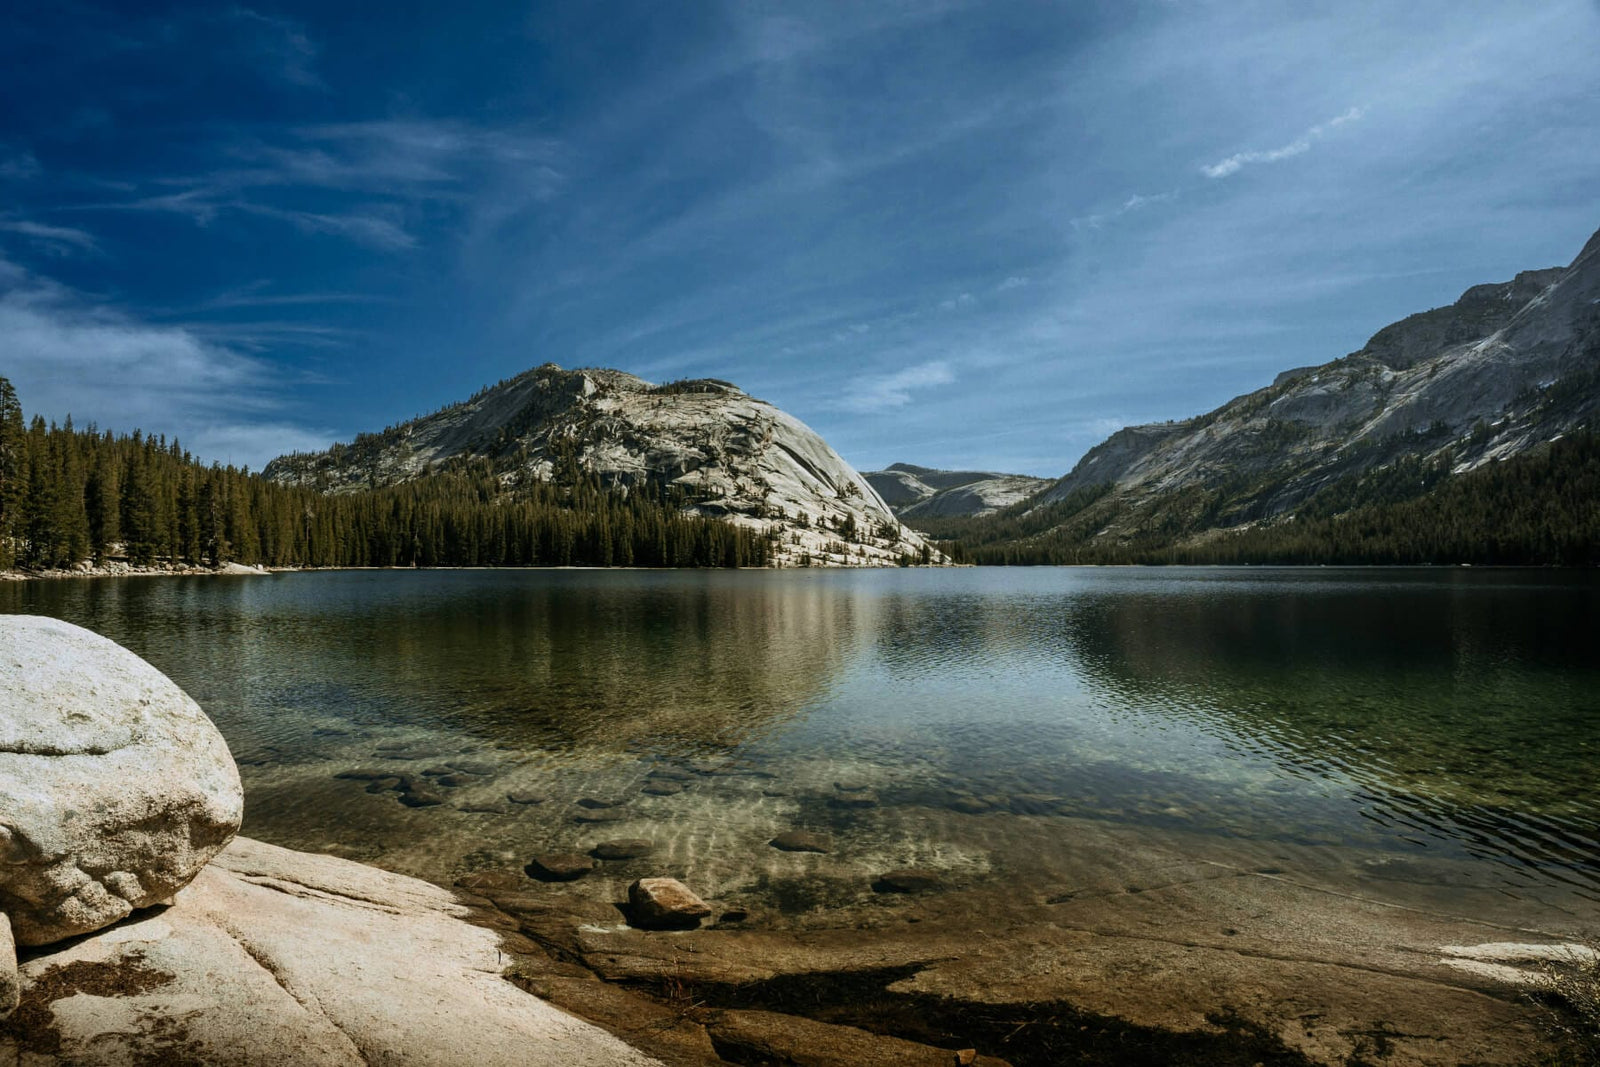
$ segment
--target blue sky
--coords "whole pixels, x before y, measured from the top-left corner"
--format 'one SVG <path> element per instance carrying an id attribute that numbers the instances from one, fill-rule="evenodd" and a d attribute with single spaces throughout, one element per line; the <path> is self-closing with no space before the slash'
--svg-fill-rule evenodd
<path id="1" fill-rule="evenodd" d="M 1122 0 L 1118 2 L 574 3 L 85 5 L 68 1 L 9 10 L 0 44 L 0 372 L 14 379 L 31 414 L 176 434 L 202 456 L 252 464 L 421 414 L 541 362 L 619 367 L 652 379 L 722 376 L 800 416 L 863 470 L 898 461 L 1057 475 L 1118 425 L 1192 415 L 1267 382 L 1278 370 L 1341 356 L 1395 317 L 1453 300 L 1468 285 L 1570 260 L 1600 220 L 1600 2 Z"/>

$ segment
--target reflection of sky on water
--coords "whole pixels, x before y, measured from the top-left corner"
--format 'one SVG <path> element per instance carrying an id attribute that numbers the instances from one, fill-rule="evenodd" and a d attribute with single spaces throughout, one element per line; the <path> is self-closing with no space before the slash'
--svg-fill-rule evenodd
<path id="1" fill-rule="evenodd" d="M 1511 865 L 1517 878 L 1600 885 L 1600 807 L 1589 788 L 1600 737 L 1600 667 L 1589 648 L 1600 590 L 1594 576 L 1537 572 L 1025 569 L 862 573 L 459 572 L 307 574 L 242 580 L 188 579 L 32 583 L 0 589 L 0 608 L 54 613 L 108 633 L 173 675 L 211 711 L 244 763 L 269 766 L 340 757 L 340 727 L 431 731 L 589 764 L 653 754 L 739 753 L 769 762 L 826 756 L 983 792 L 1050 794 L 1075 814 L 1158 824 L 1175 819 L 1218 835 L 1429 849 Z"/>

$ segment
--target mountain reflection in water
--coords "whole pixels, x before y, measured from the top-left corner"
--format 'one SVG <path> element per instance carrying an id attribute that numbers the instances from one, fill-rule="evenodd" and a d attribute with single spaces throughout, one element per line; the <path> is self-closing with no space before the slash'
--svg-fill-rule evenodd
<path id="1" fill-rule="evenodd" d="M 946 810 L 953 796 L 1026 797 L 1023 809 L 1209 834 L 1218 841 L 1276 840 L 1457 857 L 1512 885 L 1566 886 L 1588 896 L 1600 885 L 1600 803 L 1592 792 L 1593 758 L 1600 749 L 1600 663 L 1592 651 L 1600 584 L 1588 573 L 1127 568 L 845 572 L 462 571 L 317 573 L 234 579 L 65 580 L 0 586 L 0 610 L 52 613 L 108 634 L 170 674 L 208 708 L 244 765 L 252 832 L 285 840 L 340 843 L 327 803 L 379 804 L 363 794 L 322 795 L 335 770 L 375 758 L 381 738 L 403 737 L 494 751 L 555 791 L 635 788 L 646 767 L 665 759 L 733 759 L 766 775 L 829 786 L 839 773 L 872 781 L 882 794 L 882 811 L 851 816 L 903 835 L 916 811 Z M 417 833 L 410 814 L 385 801 L 364 816 L 362 845 L 380 858 Z M 487 835 L 514 852 L 536 827 L 524 813 L 525 827 Z M 428 861 L 456 870 L 468 846 L 466 836 Z M 772 802 L 755 791 L 748 811 L 771 819 Z M 548 838 L 561 824 L 552 804 L 537 825 Z M 716 815 L 735 830 L 741 809 L 731 800 Z"/>

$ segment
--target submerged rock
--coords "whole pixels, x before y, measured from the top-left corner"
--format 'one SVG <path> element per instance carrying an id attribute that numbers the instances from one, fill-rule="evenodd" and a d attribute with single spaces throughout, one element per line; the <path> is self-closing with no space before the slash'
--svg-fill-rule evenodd
<path id="1" fill-rule="evenodd" d="M 497 773 L 498 767 L 494 764 L 482 761 L 465 759 L 449 761 L 448 766 L 458 772 L 479 776 L 492 776 Z"/>
<path id="2" fill-rule="evenodd" d="M 223 738 L 201 709 L 178 686 L 136 655 L 87 630 L 48 617 L 0 615 L 0 905 L 18 945 L 43 945 L 99 929 L 167 898 L 190 881 L 238 831 L 244 801 L 238 774 Z"/>
<path id="3" fill-rule="evenodd" d="M 597 824 L 625 821 L 631 817 L 628 812 L 617 809 L 608 809 L 592 810 L 586 809 L 578 812 L 574 817 L 575 822 L 587 824 Z"/>
<path id="4" fill-rule="evenodd" d="M 577 805 L 584 808 L 597 811 L 619 807 L 626 803 L 626 799 L 606 799 L 590 797 L 583 797 L 576 801 Z"/>
<path id="5" fill-rule="evenodd" d="M 474 813 L 503 815 L 510 814 L 512 809 L 507 801 L 491 799 L 492 800 L 466 801 L 457 805 L 457 810 L 466 813 Z"/>
<path id="6" fill-rule="evenodd" d="M 508 870 L 489 870 L 473 872 L 456 879 L 455 885 L 476 892 L 487 893 L 513 891 L 522 888 L 524 884 L 522 872 Z"/>
<path id="7" fill-rule="evenodd" d="M 521 805 L 535 805 L 544 803 L 548 797 L 535 792 L 519 790 L 507 792 L 506 796 L 510 802 Z"/>
<path id="8" fill-rule="evenodd" d="M 655 850 L 655 842 L 645 839 L 624 839 L 598 843 L 589 853 L 599 860 L 617 861 L 641 858 L 650 854 Z"/>
<path id="9" fill-rule="evenodd" d="M 654 796 L 671 796 L 680 794 L 685 791 L 685 786 L 681 783 L 669 780 L 648 781 L 641 792 Z"/>
<path id="10" fill-rule="evenodd" d="M 768 843 L 773 847 L 788 852 L 828 853 L 832 851 L 832 840 L 829 836 L 805 831 L 797 830 L 780 833 Z"/>
<path id="11" fill-rule="evenodd" d="M 925 869 L 901 869 L 881 874 L 872 884 L 872 890 L 881 893 L 918 893 L 942 888 L 943 883 L 942 876 L 937 872 Z"/>
<path id="12" fill-rule="evenodd" d="M 530 861 L 526 869 L 529 875 L 542 881 L 573 881 L 592 871 L 597 866 L 596 859 L 577 853 L 548 853 L 535 856 Z"/>
<path id="13" fill-rule="evenodd" d="M 636 880 L 629 888 L 630 922 L 636 926 L 649 929 L 690 929 L 698 926 L 702 919 L 712 914 L 712 908 L 684 884 L 676 879 L 663 877 Z"/>
<path id="14" fill-rule="evenodd" d="M 874 808 L 879 805 L 879 800 L 876 794 L 871 792 L 842 792 L 830 797 L 828 802 L 830 806 L 846 809 L 861 809 Z"/>

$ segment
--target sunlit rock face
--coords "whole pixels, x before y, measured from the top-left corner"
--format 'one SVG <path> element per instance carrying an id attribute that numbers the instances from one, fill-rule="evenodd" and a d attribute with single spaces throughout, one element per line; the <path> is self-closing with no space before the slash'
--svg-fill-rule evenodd
<path id="1" fill-rule="evenodd" d="M 908 521 L 931 518 L 981 517 L 1022 501 L 1049 487 L 1051 479 L 983 471 L 948 471 L 897 462 L 880 471 L 867 472 L 863 475 L 901 518 Z"/>
<path id="2" fill-rule="evenodd" d="M 1326 364 L 1284 371 L 1270 385 L 1194 419 L 1124 428 L 1087 453 L 1074 469 L 1034 501 L 1049 505 L 1102 486 L 1110 490 L 1098 539 L 1115 540 L 1142 528 L 1165 525 L 1197 532 L 1280 516 L 1339 478 L 1411 458 L 1448 462 L 1455 474 L 1519 454 L 1592 421 L 1600 409 L 1600 245 L 1598 232 L 1568 267 L 1525 271 L 1509 282 L 1473 286 L 1451 305 L 1416 314 L 1379 330 L 1362 349 Z M 1183 510 L 1200 493 L 1221 494 L 1202 522 Z"/>
<path id="3" fill-rule="evenodd" d="M 268 479 L 338 493 L 391 485 L 425 476 L 434 466 L 455 458 L 488 459 L 509 491 L 528 480 L 563 481 L 579 471 L 596 474 L 604 484 L 625 488 L 649 484 L 681 490 L 689 513 L 715 517 L 776 534 L 775 551 L 780 564 L 808 561 L 821 565 L 886 565 L 908 555 L 920 559 L 925 543 L 917 533 L 903 528 L 873 487 L 812 430 L 792 416 L 724 381 L 701 379 L 658 386 L 617 370 L 568 370 L 546 364 L 485 390 L 468 401 L 321 453 L 280 457 L 265 468 Z"/>
<path id="4" fill-rule="evenodd" d="M 190 880 L 238 832 L 244 800 L 237 770 L 224 739 L 197 704 L 163 674 L 132 653 L 89 631 L 48 617 L 0 615 L 0 906 L 20 945 L 41 945 L 100 929 L 143 907 L 167 900 Z"/>

